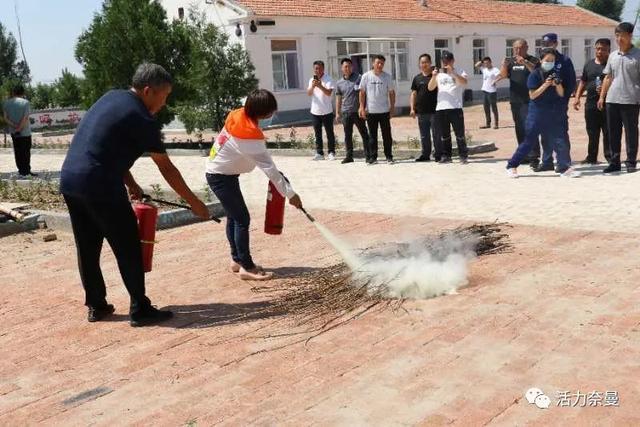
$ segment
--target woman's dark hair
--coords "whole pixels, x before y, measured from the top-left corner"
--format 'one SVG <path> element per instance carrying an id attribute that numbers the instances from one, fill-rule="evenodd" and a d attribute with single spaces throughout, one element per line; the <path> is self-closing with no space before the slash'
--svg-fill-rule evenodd
<path id="1" fill-rule="evenodd" d="M 348 58 L 343 58 L 340 63 L 342 66 L 345 62 L 346 63 L 352 64 L 352 60 Z"/>
<path id="2" fill-rule="evenodd" d="M 540 53 L 539 58 L 542 59 L 547 55 L 549 54 L 553 54 L 555 58 L 556 54 L 556 50 L 552 48 L 543 48 Z"/>
<path id="3" fill-rule="evenodd" d="M 143 63 L 138 66 L 132 79 L 132 86 L 136 89 L 141 90 L 148 86 L 149 87 L 157 88 L 173 84 L 173 80 L 170 74 L 160 65 L 151 63 Z"/>
<path id="4" fill-rule="evenodd" d="M 11 87 L 10 92 L 10 96 L 14 97 L 17 96 L 23 96 L 25 93 L 25 89 L 23 85 L 19 83 Z"/>
<path id="5" fill-rule="evenodd" d="M 271 92 L 265 89 L 257 89 L 250 93 L 245 102 L 244 106 L 245 114 L 254 121 L 260 120 L 259 119 L 271 116 L 275 111 L 276 113 L 278 107 L 276 98 Z"/>

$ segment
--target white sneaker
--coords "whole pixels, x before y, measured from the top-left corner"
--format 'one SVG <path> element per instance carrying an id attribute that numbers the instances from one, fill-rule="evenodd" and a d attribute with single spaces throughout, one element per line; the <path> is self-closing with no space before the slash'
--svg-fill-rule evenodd
<path id="1" fill-rule="evenodd" d="M 508 168 L 507 171 L 507 177 L 515 179 L 515 178 L 519 178 L 519 176 L 516 168 Z"/>
<path id="2" fill-rule="evenodd" d="M 314 161 L 324 160 L 324 156 L 320 154 L 316 154 L 312 159 Z"/>
<path id="3" fill-rule="evenodd" d="M 335 155 L 333 153 L 329 153 L 327 159 L 327 160 L 332 161 L 336 160 L 335 159 Z"/>
<path id="4" fill-rule="evenodd" d="M 571 167 L 564 172 L 559 175 L 564 178 L 577 178 L 581 176 L 581 172 L 577 171 Z"/>

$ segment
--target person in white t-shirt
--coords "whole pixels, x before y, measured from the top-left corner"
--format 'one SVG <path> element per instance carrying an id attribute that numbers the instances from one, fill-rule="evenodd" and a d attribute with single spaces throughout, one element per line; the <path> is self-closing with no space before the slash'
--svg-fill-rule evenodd
<path id="1" fill-rule="evenodd" d="M 466 143 L 463 107 L 463 94 L 468 81 L 466 72 L 454 67 L 455 58 L 452 52 L 443 51 L 441 58 L 442 67 L 434 69 L 428 85 L 429 90 L 438 89 L 438 93 L 436 109 L 436 121 L 440 127 L 441 135 L 440 144 L 435 147 L 435 157 L 440 159 L 440 163 L 451 163 L 452 152 L 451 127 L 453 128 L 456 138 L 461 164 L 466 164 L 468 160 L 468 149 Z"/>
<path id="2" fill-rule="evenodd" d="M 497 103 L 497 95 L 496 80 L 500 75 L 500 70 L 492 65 L 492 61 L 490 57 L 485 57 L 482 60 L 475 64 L 475 68 L 481 70 L 483 77 L 482 91 L 484 96 L 484 108 L 486 120 L 486 125 L 479 128 L 484 129 L 489 129 L 491 126 L 491 111 L 493 112 L 494 118 L 494 129 L 499 129 L 499 117 Z"/>
<path id="3" fill-rule="evenodd" d="M 316 154 L 312 160 L 324 160 L 323 140 L 322 129 L 324 125 L 327 136 L 328 154 L 328 160 L 335 160 L 335 138 L 333 125 L 334 121 L 334 116 L 332 98 L 334 84 L 330 76 L 324 73 L 325 66 L 323 61 L 318 60 L 313 63 L 314 71 L 314 75 L 309 81 L 307 93 L 311 98 L 311 108 L 312 122 L 315 134 Z"/>

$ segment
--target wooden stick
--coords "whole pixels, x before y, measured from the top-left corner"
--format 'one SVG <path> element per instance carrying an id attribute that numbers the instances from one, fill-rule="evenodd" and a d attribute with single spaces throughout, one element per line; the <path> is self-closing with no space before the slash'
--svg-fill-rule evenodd
<path id="1" fill-rule="evenodd" d="M 21 211 L 11 209 L 0 205 L 0 213 L 10 217 L 18 222 L 22 222 L 26 216 L 25 214 L 20 212 Z"/>

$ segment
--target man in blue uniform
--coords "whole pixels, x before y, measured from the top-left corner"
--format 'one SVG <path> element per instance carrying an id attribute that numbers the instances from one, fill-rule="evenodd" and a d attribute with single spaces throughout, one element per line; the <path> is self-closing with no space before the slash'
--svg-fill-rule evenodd
<path id="1" fill-rule="evenodd" d="M 142 192 L 129 170 L 143 153 L 149 153 L 163 176 L 174 190 L 190 204 L 195 214 L 204 219 L 209 217 L 207 208 L 191 191 L 167 155 L 161 139 L 160 127 L 152 116 L 162 109 L 172 88 L 172 78 L 160 65 L 142 64 L 137 68 L 131 90 L 113 90 L 106 93 L 87 111 L 76 132 L 62 167 L 60 188 L 68 208 L 76 244 L 80 276 L 86 295 L 85 304 L 88 308 L 88 321 L 93 323 L 115 312 L 113 305 L 107 303 L 105 283 L 99 265 L 103 239 L 107 240 L 116 258 L 121 275 L 130 297 L 130 322 L 132 326 L 142 326 L 172 318 L 172 312 L 154 309 L 145 293 L 145 284 L 141 248 L 136 218 L 127 194 L 133 199 L 141 198 Z"/>

